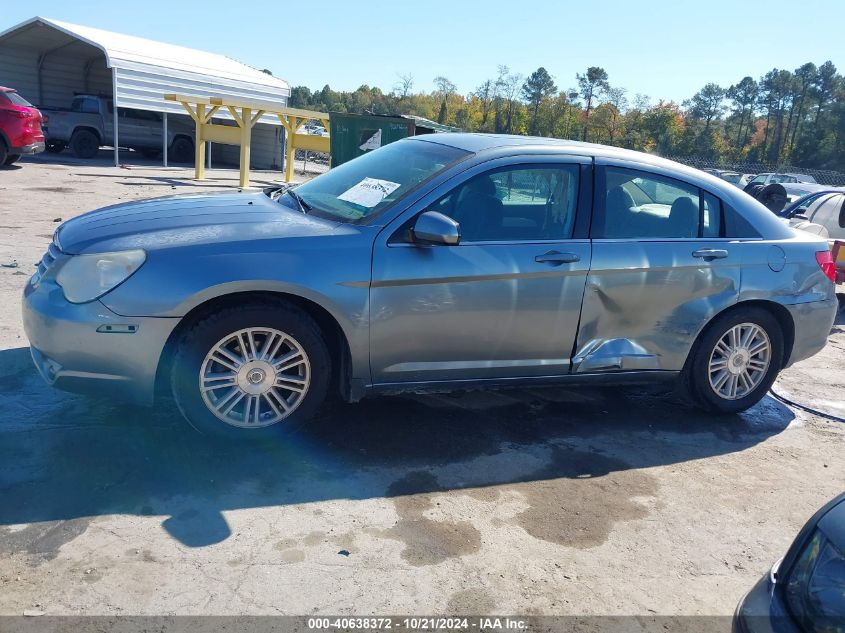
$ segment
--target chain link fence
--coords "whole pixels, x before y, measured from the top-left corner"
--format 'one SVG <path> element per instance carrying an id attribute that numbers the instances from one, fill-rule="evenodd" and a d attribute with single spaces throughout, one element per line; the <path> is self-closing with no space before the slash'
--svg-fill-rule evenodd
<path id="1" fill-rule="evenodd" d="M 700 169 L 716 169 L 729 170 L 741 173 L 751 173 L 755 174 L 776 172 L 777 173 L 793 173 L 811 175 L 819 184 L 835 186 L 845 186 L 845 173 L 829 170 L 811 169 L 789 165 L 775 165 L 764 163 L 730 162 L 691 157 L 666 156 L 665 158 Z"/>
<path id="2" fill-rule="evenodd" d="M 331 157 L 329 153 L 319 152 L 308 150 L 296 149 L 294 157 L 295 171 L 302 174 L 320 174 L 329 170 Z"/>

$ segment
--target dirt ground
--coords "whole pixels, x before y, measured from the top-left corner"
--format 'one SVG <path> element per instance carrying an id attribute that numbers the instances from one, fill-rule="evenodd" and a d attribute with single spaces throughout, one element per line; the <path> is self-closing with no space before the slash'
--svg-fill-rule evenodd
<path id="1" fill-rule="evenodd" d="M 32 368 L 20 317 L 21 292 L 59 221 L 110 203 L 179 192 L 222 191 L 237 184 L 235 172 L 214 170 L 205 183 L 192 182 L 190 170 L 108 166 L 108 159 L 90 162 L 41 155 L 0 174 L 0 614 L 19 615 L 28 609 L 51 614 L 498 614 L 730 615 L 739 599 L 780 556 L 812 512 L 845 487 L 845 426 L 766 399 L 744 415 L 721 420 L 681 407 L 667 394 L 634 389 L 532 389 L 370 399 L 356 405 L 338 405 L 285 442 L 269 442 L 247 448 L 200 437 L 176 416 L 58 392 L 45 386 Z M 775 389 L 795 401 L 845 416 L 845 320 L 840 316 L 823 353 L 784 372 Z M 257 173 L 253 184 L 276 182 L 281 174 Z"/>

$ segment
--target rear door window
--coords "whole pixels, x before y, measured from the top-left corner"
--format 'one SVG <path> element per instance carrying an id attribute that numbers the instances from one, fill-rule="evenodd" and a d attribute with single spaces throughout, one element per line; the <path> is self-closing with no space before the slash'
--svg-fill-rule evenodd
<path id="1" fill-rule="evenodd" d="M 593 237 L 612 239 L 690 239 L 702 237 L 713 238 L 723 236 L 722 203 L 717 197 L 702 191 L 696 186 L 665 176 L 634 170 L 608 166 L 605 170 L 604 212 L 593 232 Z"/>

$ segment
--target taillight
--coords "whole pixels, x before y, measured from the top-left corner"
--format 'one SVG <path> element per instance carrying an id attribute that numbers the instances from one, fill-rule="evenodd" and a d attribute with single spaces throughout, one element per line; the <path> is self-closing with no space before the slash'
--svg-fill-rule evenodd
<path id="1" fill-rule="evenodd" d="M 835 282 L 835 274 L 836 276 L 835 263 L 832 253 L 828 250 L 820 251 L 815 253 L 816 260 L 822 271 L 830 280 Z"/>
<path id="2" fill-rule="evenodd" d="M 9 110 L 8 112 L 13 116 L 18 117 L 16 118 L 26 119 L 31 117 L 31 114 L 29 112 L 20 110 Z"/>

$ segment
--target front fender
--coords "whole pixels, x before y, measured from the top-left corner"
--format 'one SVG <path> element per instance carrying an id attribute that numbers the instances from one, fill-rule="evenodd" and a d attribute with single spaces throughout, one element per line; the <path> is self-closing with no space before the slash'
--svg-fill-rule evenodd
<path id="1" fill-rule="evenodd" d="M 337 236 L 324 240 L 293 240 L 300 248 L 287 248 L 282 239 L 252 243 L 247 251 L 224 246 L 218 250 L 210 250 L 208 245 L 150 251 L 146 262 L 136 274 L 100 300 L 111 310 L 121 316 L 183 317 L 197 307 L 211 300 L 236 293 L 263 292 L 286 293 L 315 303 L 325 310 L 337 321 L 349 344 L 355 376 L 369 368 L 369 295 L 371 246 L 359 238 Z"/>

